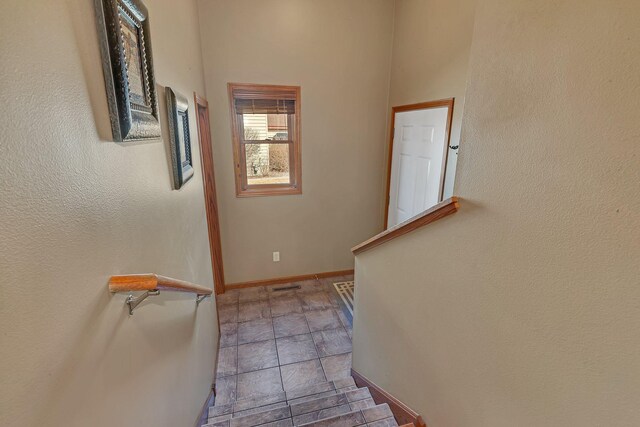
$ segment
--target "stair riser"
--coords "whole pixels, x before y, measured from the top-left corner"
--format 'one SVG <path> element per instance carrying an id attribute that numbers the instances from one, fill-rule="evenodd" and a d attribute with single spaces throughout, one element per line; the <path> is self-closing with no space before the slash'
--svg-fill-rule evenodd
<path id="1" fill-rule="evenodd" d="M 292 417 L 294 425 L 298 425 L 310 423 L 315 421 L 340 415 L 346 414 L 352 411 L 348 404 L 343 405 L 312 412 Z"/>
<path id="2" fill-rule="evenodd" d="M 295 416 L 330 408 L 347 404 L 349 403 L 347 397 L 344 393 L 339 394 L 296 404 L 291 406 L 292 415 Z"/>
<path id="3" fill-rule="evenodd" d="M 367 387 L 358 389 L 351 378 L 311 386 L 279 393 L 243 399 L 230 404 L 216 406 L 209 408 L 209 421 L 204 427 L 291 427 L 295 426 L 334 427 L 398 427 L 388 404 L 376 405 Z"/>
<path id="4" fill-rule="evenodd" d="M 291 413 L 290 408 L 288 406 L 281 408 L 273 409 L 258 413 L 231 419 L 229 427 L 250 427 L 264 424 L 291 418 Z"/>

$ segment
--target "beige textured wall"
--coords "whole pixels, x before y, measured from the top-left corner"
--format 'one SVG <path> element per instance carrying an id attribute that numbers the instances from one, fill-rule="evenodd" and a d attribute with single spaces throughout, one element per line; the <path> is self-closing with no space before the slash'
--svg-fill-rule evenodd
<path id="1" fill-rule="evenodd" d="M 217 333 L 214 303 L 210 299 L 195 308 L 194 296 L 167 294 L 151 298 L 130 318 L 124 306 L 125 294 L 112 295 L 106 290 L 109 275 L 136 272 L 155 272 L 212 286 L 197 138 L 192 138 L 196 175 L 181 191 L 172 191 L 163 91 L 160 95 L 164 141 L 122 145 L 110 142 L 110 128 L 92 0 L 35 1 L 3 0 L 0 15 L 0 90 L 3 98 L 0 104 L 0 293 L 0 426 L 193 426 L 212 383 Z M 156 75 L 159 85 L 169 85 L 187 96 L 193 109 L 192 91 L 204 92 L 196 5 L 194 1 L 145 0 L 150 11 Z M 192 130 L 197 125 L 191 115 Z"/>
<path id="2" fill-rule="evenodd" d="M 390 107 L 415 103 L 455 97 L 450 145 L 459 145 L 469 58 L 473 29 L 476 0 L 397 0 L 395 7 L 394 33 L 389 101 Z M 444 198 L 450 197 L 453 193 L 457 156 L 455 151 L 449 149 L 445 185 Z"/>
<path id="3" fill-rule="evenodd" d="M 470 70 L 455 193 L 463 197 L 460 213 L 363 254 L 356 259 L 357 294 L 354 333 L 354 367 L 421 413 L 429 426 L 636 426 L 640 424 L 640 315 L 640 144 L 640 4 L 634 0 L 607 2 L 576 0 L 483 0 L 478 5 L 470 63 Z"/>
<path id="4" fill-rule="evenodd" d="M 352 246 L 381 230 L 383 168 L 393 11 L 393 2 L 389 0 L 235 0 L 199 0 L 205 78 L 212 120 L 216 176 L 222 233 L 223 252 L 227 282 L 234 282 L 353 268 Z M 226 86 L 228 82 L 300 85 L 302 92 L 302 195 L 250 198 L 235 198 L 229 104 Z M 272 262 L 272 251 L 281 251 L 281 262 Z"/>

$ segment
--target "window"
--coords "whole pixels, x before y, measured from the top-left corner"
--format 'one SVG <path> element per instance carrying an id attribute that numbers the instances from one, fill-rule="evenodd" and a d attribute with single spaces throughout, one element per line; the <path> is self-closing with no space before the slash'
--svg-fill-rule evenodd
<path id="1" fill-rule="evenodd" d="M 231 106 L 233 146 L 234 150 L 236 193 L 238 197 L 292 194 L 301 194 L 300 106 L 300 86 L 279 86 L 229 83 L 228 87 Z"/>

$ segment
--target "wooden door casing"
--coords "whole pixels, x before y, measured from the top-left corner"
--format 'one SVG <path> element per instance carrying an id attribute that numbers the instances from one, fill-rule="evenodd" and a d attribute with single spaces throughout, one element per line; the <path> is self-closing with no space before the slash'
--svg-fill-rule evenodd
<path id="1" fill-rule="evenodd" d="M 426 109 L 448 107 L 448 113 L 445 132 L 445 141 L 443 162 L 441 170 L 441 182 L 438 201 L 442 201 L 444 194 L 444 182 L 447 164 L 454 104 L 454 98 L 440 100 L 413 104 L 397 106 L 392 107 L 388 152 L 387 153 L 387 161 L 385 197 L 384 228 L 386 230 L 388 226 L 389 218 L 389 211 L 391 187 L 392 169 L 394 146 L 395 127 L 396 113 Z"/>
<path id="2" fill-rule="evenodd" d="M 216 192 L 214 168 L 214 162 L 209 117 L 208 102 L 194 93 L 195 105 L 199 139 L 204 193 L 211 257 L 214 280 L 214 288 L 216 294 L 223 294 L 225 289 L 223 261 L 221 243 L 219 220 L 219 215 Z"/>

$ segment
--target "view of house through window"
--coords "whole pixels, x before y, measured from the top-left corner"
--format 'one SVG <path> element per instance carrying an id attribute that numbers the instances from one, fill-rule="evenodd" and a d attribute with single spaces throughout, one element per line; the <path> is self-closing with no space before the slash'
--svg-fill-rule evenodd
<path id="1" fill-rule="evenodd" d="M 236 167 L 236 192 L 238 196 L 244 196 L 278 194 L 301 194 L 300 145 L 299 123 L 300 119 L 300 88 L 288 86 L 266 86 L 242 84 L 229 84 L 230 98 L 233 112 L 232 117 L 235 169 Z"/>
<path id="2" fill-rule="evenodd" d="M 286 114 L 243 114 L 243 121 L 244 131 L 246 172 L 248 185 L 269 184 L 290 184 L 289 149 L 290 151 Z M 252 143 L 248 141 L 283 141 L 275 143 Z"/>

